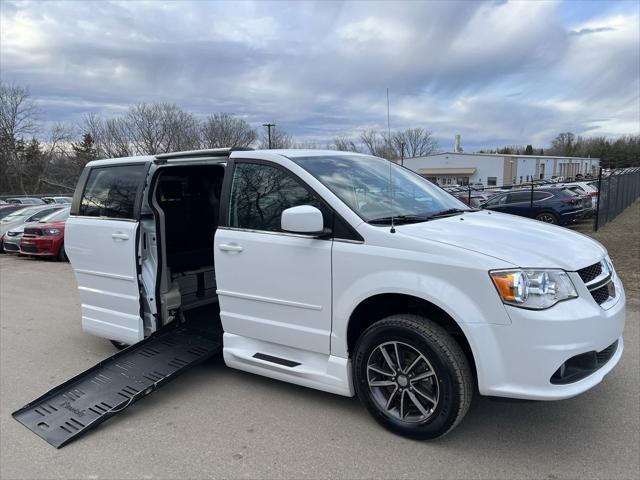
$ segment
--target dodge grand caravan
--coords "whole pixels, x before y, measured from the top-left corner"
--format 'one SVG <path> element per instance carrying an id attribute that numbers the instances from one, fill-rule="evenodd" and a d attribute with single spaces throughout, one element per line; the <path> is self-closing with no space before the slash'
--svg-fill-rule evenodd
<path id="1" fill-rule="evenodd" d="M 399 434 L 420 439 L 436 438 L 452 430 L 467 412 L 476 387 L 481 395 L 539 400 L 568 399 L 597 385 L 622 357 L 625 302 L 623 286 L 604 247 L 585 236 L 560 227 L 497 212 L 471 209 L 413 172 L 381 158 L 337 151 L 219 149 L 89 162 L 81 176 L 66 225 L 65 246 L 79 285 L 83 330 L 128 347 L 121 354 L 174 325 L 194 323 L 219 339 L 227 366 L 345 396 L 357 395 L 378 423 Z M 126 399 L 147 387 L 132 383 L 118 393 Z M 114 406 L 105 401 L 89 409 L 99 416 Z M 165 374 L 158 368 L 144 377 L 151 382 Z M 140 355 L 152 357 L 158 349 L 144 347 Z M 65 398 L 84 395 L 83 387 L 69 392 Z M 179 366 L 187 361 L 177 356 L 168 365 Z M 98 385 L 105 380 L 98 375 L 90 381 Z M 122 360 L 117 366 L 124 370 L 131 366 Z"/>

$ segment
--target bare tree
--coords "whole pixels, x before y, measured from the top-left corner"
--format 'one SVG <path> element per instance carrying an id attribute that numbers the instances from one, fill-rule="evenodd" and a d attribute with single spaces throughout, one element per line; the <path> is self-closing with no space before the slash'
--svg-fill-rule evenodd
<path id="1" fill-rule="evenodd" d="M 26 189 L 22 173 L 25 167 L 24 163 L 27 156 L 18 154 L 26 149 L 26 145 L 22 139 L 27 136 L 35 134 L 37 130 L 38 108 L 32 100 L 28 89 L 14 84 L 8 84 L 0 82 L 0 191 L 17 191 L 26 194 Z"/>
<path id="2" fill-rule="evenodd" d="M 135 153 L 151 155 L 181 150 L 188 150 L 198 148 L 198 123 L 193 115 L 182 110 L 174 104 L 143 104 L 132 105 L 124 119 L 125 127 L 128 131 L 130 141 Z"/>
<path id="3" fill-rule="evenodd" d="M 359 150 L 355 143 L 351 138 L 344 136 L 336 136 L 333 141 L 333 146 L 336 150 L 343 151 L 354 152 L 358 152 Z"/>
<path id="4" fill-rule="evenodd" d="M 163 153 L 177 151 L 194 150 L 200 148 L 200 123 L 192 113 L 183 110 L 174 105 L 165 106 L 164 113 L 164 123 L 165 127 L 168 132 L 167 141 L 163 149 Z"/>
<path id="5" fill-rule="evenodd" d="M 81 127 L 83 134 L 90 134 L 95 143 L 98 158 L 111 158 L 124 157 L 134 155 L 134 150 L 130 130 L 124 118 L 119 117 L 107 119 L 103 119 L 92 113 L 86 116 Z"/>
<path id="6" fill-rule="evenodd" d="M 285 149 L 292 148 L 294 143 L 292 137 L 283 129 L 278 127 L 274 127 L 271 132 L 271 149 Z M 268 133 L 265 131 L 261 134 L 259 144 L 259 148 L 264 149 L 270 148 L 269 147 Z"/>
<path id="7" fill-rule="evenodd" d="M 248 147 L 254 143 L 257 137 L 257 132 L 244 120 L 236 117 L 231 114 L 222 112 L 213 115 L 206 118 L 201 127 L 201 144 L 203 148 L 242 147 Z"/>
<path id="8" fill-rule="evenodd" d="M 39 111 L 35 103 L 31 100 L 28 88 L 12 84 L 0 83 L 0 135 L 17 140 L 18 138 L 33 135 L 37 129 L 37 123 Z"/>
<path id="9" fill-rule="evenodd" d="M 28 176 L 31 184 L 30 191 L 34 193 L 40 192 L 43 184 L 62 186 L 67 187 L 68 191 L 72 189 L 75 183 L 77 172 L 68 170 L 69 165 L 70 149 L 73 136 L 73 130 L 71 126 L 61 123 L 56 123 L 51 129 L 38 157 L 39 162 L 33 162 L 28 167 L 31 171 Z M 53 180 L 54 175 L 61 178 L 62 184 L 58 181 Z"/>
<path id="10" fill-rule="evenodd" d="M 438 150 L 438 143 L 433 137 L 431 132 L 422 128 L 409 128 L 401 132 L 398 132 L 392 135 L 392 140 L 393 146 L 396 151 L 397 156 L 408 158 L 428 155 Z"/>
<path id="11" fill-rule="evenodd" d="M 573 156 L 576 149 L 576 137 L 573 133 L 569 132 L 565 132 L 557 135 L 555 139 L 551 142 L 551 147 L 548 152 L 554 155 L 567 156 Z"/>
<path id="12" fill-rule="evenodd" d="M 91 113 L 83 119 L 82 134 L 90 134 L 94 142 L 98 156 L 109 158 L 136 155 L 152 155 L 174 151 L 198 149 L 200 144 L 200 126 L 194 115 L 179 108 L 172 104 L 138 104 L 130 107 L 125 116 L 103 119 Z"/>
<path id="13" fill-rule="evenodd" d="M 389 138 L 387 133 L 379 134 L 376 130 L 372 129 L 363 131 L 360 136 L 360 139 L 365 150 L 372 155 L 392 160 L 400 158 L 398 151 L 394 148 L 392 139 Z"/>

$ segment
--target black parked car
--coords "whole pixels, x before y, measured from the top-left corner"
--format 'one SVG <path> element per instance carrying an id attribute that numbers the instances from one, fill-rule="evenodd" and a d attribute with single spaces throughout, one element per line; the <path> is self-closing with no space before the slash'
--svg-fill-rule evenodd
<path id="1" fill-rule="evenodd" d="M 532 218 L 548 223 L 566 225 L 574 222 L 582 217 L 584 209 L 583 199 L 569 190 L 557 188 L 537 188 L 533 192 L 529 189 L 513 191 L 496 195 L 480 206 L 482 208 Z"/>

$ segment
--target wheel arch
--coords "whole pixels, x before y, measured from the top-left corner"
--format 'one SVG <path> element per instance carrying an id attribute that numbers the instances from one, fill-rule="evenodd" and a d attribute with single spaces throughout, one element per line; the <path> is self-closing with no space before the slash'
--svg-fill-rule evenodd
<path id="1" fill-rule="evenodd" d="M 350 315 L 347 327 L 347 351 L 350 359 L 355 348 L 356 343 L 361 334 L 372 324 L 388 316 L 401 313 L 409 313 L 418 315 L 428 318 L 444 328 L 456 340 L 468 359 L 474 375 L 477 377 L 475 358 L 472 347 L 459 323 L 441 307 L 425 299 L 408 294 L 400 293 L 384 293 L 370 296 L 359 303 Z"/>

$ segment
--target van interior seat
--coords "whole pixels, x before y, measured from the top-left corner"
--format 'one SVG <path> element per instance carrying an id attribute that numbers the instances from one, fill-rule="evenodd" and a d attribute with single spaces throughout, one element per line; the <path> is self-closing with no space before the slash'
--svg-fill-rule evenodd
<path id="1" fill-rule="evenodd" d="M 167 266 L 174 271 L 184 271 L 197 269 L 214 264 L 213 253 L 213 244 L 214 236 L 217 225 L 220 192 L 215 181 L 211 179 L 211 174 L 216 172 L 212 169 L 191 168 L 182 172 L 160 180 L 157 200 L 165 215 L 165 235 L 167 259 Z"/>

